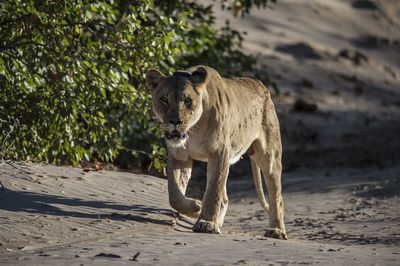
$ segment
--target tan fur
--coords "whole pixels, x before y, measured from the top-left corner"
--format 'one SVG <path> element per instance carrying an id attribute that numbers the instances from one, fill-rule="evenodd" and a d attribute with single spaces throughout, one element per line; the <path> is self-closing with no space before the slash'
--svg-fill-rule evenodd
<path id="1" fill-rule="evenodd" d="M 264 175 L 269 195 L 269 227 L 264 236 L 287 239 L 284 221 L 284 209 L 281 188 L 281 160 L 282 150 L 279 125 L 274 106 L 268 89 L 259 81 L 248 78 L 236 78 L 230 79 L 221 77 L 216 70 L 205 66 L 196 66 L 187 70 L 192 75 L 174 75 L 170 77 L 166 77 L 156 70 L 151 70 L 147 73 L 146 82 L 147 86 L 151 91 L 155 116 L 167 135 L 175 130 L 186 134 L 180 138 L 166 139 L 168 150 L 168 182 L 170 205 L 180 213 L 199 218 L 193 228 L 194 232 L 220 233 L 228 205 L 226 185 L 229 168 L 236 161 L 248 150 L 252 163 L 253 176 L 260 201 L 264 209 L 268 211 L 268 205 L 265 200 L 262 188 L 260 168 Z M 190 177 L 193 159 L 208 162 L 207 169 L 207 186 L 202 203 L 185 196 L 186 187 Z"/>

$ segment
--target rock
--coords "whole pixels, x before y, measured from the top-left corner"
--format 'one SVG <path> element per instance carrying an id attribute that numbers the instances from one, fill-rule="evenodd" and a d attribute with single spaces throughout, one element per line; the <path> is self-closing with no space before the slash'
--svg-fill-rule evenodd
<path id="1" fill-rule="evenodd" d="M 352 2 L 352 7 L 356 9 L 371 10 L 377 10 L 379 9 L 375 3 L 369 0 L 357 0 Z"/>
<path id="2" fill-rule="evenodd" d="M 301 86 L 309 88 L 314 88 L 314 83 L 310 80 L 306 78 L 303 78 L 300 83 Z"/>
<path id="3" fill-rule="evenodd" d="M 98 257 L 113 258 L 123 258 L 119 255 L 110 253 L 102 253 L 104 252 L 100 253 L 94 256 L 94 257 Z"/>
<path id="4" fill-rule="evenodd" d="M 337 55 L 340 58 L 344 58 L 350 60 L 355 65 L 360 65 L 369 61 L 368 57 L 362 53 L 358 51 L 354 51 L 349 49 L 343 49 L 339 51 Z"/>
<path id="5" fill-rule="evenodd" d="M 304 112 L 314 112 L 317 110 L 317 106 L 315 103 L 311 103 L 306 101 L 302 99 L 297 99 L 294 104 L 293 107 L 293 111 Z"/>
<path id="6" fill-rule="evenodd" d="M 280 45 L 275 48 L 276 51 L 281 52 L 292 55 L 294 58 L 305 59 L 319 59 L 323 58 L 317 53 L 315 49 L 308 44 L 306 43 L 301 42 L 293 44 L 288 44 Z"/>

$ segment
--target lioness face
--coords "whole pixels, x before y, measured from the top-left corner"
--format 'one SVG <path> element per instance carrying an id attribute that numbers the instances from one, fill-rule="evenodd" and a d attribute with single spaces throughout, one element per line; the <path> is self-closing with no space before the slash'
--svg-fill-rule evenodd
<path id="1" fill-rule="evenodd" d="M 197 94 L 192 85 L 187 79 L 172 77 L 171 80 L 166 81 L 161 85 L 160 89 L 154 92 L 153 99 L 154 112 L 166 137 L 167 145 L 174 147 L 184 146 L 185 143 L 188 137 L 188 132 L 198 121 L 202 113 L 201 95 Z"/>
<path id="2" fill-rule="evenodd" d="M 202 72 L 196 73 L 197 71 L 191 74 L 187 72 L 176 72 L 172 77 L 165 77 L 159 72 L 155 70 L 151 70 L 147 73 L 146 82 L 147 86 L 151 89 L 154 113 L 164 133 L 167 145 L 171 147 L 184 147 L 189 135 L 189 131 L 193 128 L 200 118 L 203 110 L 202 103 L 202 93 L 206 72 Z"/>

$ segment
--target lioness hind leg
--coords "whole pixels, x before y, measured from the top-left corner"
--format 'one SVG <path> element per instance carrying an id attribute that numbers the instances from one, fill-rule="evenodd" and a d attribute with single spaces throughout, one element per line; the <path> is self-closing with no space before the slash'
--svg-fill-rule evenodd
<path id="1" fill-rule="evenodd" d="M 286 229 L 284 223 L 284 206 L 281 185 L 281 173 L 282 169 L 281 162 L 281 156 L 279 152 L 275 152 L 272 150 L 267 150 L 263 142 L 256 140 L 252 145 L 254 152 L 250 157 L 257 165 L 261 170 L 264 176 L 268 190 L 269 208 L 269 228 L 265 231 L 265 236 L 280 239 L 287 239 Z"/>
<path id="2" fill-rule="evenodd" d="M 281 187 L 281 168 L 282 170 L 280 159 L 276 160 L 272 154 L 268 159 L 270 165 L 267 169 L 263 169 L 265 179 L 267 186 L 269 197 L 270 210 L 269 211 L 269 227 L 266 231 L 264 236 L 281 239 L 287 239 L 286 229 L 284 223 L 284 206 Z"/>
<path id="3" fill-rule="evenodd" d="M 199 216 L 201 208 L 201 202 L 197 200 L 186 197 L 185 194 L 188 183 L 191 176 L 192 166 L 192 160 L 182 161 L 174 159 L 169 156 L 168 167 L 168 182 L 169 202 L 172 208 L 180 213 L 190 217 L 196 218 Z"/>

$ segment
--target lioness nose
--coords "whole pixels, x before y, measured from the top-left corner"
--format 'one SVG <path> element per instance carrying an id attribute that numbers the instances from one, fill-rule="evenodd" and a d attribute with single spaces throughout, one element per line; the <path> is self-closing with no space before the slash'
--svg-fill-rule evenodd
<path id="1" fill-rule="evenodd" d="M 170 120 L 170 123 L 174 125 L 182 124 L 183 121 L 181 120 Z"/>

